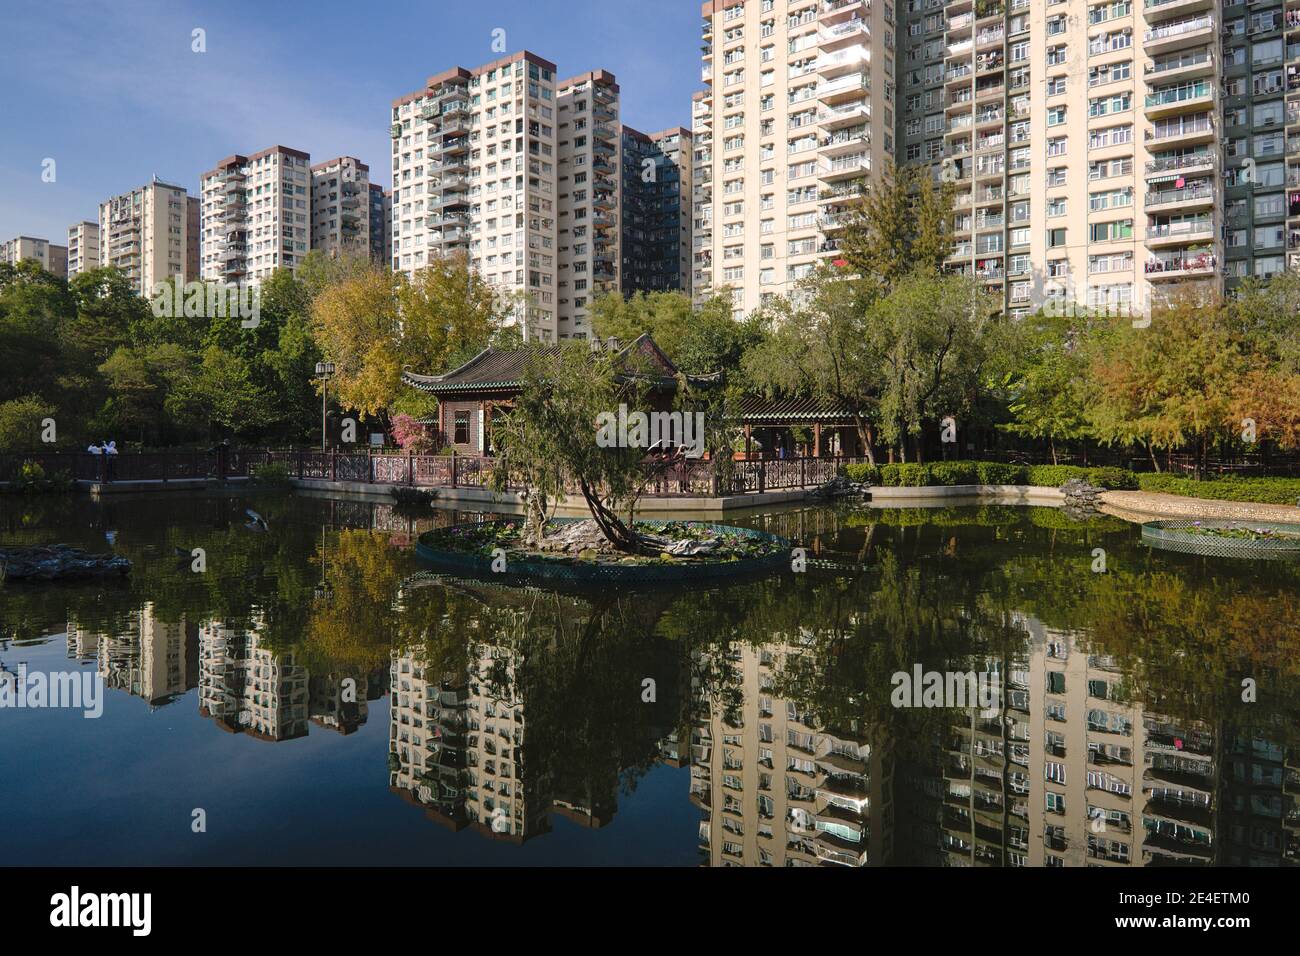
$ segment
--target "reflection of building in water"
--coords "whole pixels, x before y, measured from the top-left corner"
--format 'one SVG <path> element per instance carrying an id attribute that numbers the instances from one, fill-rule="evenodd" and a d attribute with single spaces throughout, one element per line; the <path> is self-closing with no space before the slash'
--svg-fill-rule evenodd
<path id="1" fill-rule="evenodd" d="M 1225 735 L 1223 750 L 1223 784 L 1220 794 L 1222 813 L 1219 862 L 1226 865 L 1261 866 L 1293 865 L 1300 860 L 1297 856 L 1300 818 L 1295 795 L 1300 788 L 1300 771 L 1295 752 L 1271 741 L 1241 734 Z"/>
<path id="2" fill-rule="evenodd" d="M 598 631 L 603 623 L 584 602 L 560 603 L 558 624 L 553 611 L 495 609 L 500 632 L 496 641 L 468 640 L 459 672 L 437 679 L 415 656 L 394 652 L 391 669 L 390 787 L 426 810 L 430 817 L 454 828 L 470 827 L 491 838 L 519 843 L 550 830 L 552 815 L 589 828 L 602 828 L 615 817 L 620 776 L 631 768 L 644 769 L 669 756 L 660 745 L 680 716 L 680 658 L 673 643 Z M 625 640 L 625 645 L 603 645 L 600 655 L 584 652 L 582 636 L 599 632 L 610 642 Z M 642 677 L 661 674 L 655 702 L 643 700 Z"/>
<path id="3" fill-rule="evenodd" d="M 292 652 L 276 653 L 261 645 L 257 622 L 247 626 L 208 621 L 199 628 L 199 675 L 200 715 L 214 719 L 219 727 L 234 732 L 242 732 L 263 740 L 282 741 L 307 735 L 309 715 L 308 676 L 305 668 L 296 664 Z"/>
<path id="4" fill-rule="evenodd" d="M 414 797 L 435 819 L 459 829 L 468 825 L 491 837 L 519 842 L 550 829 L 546 814 L 553 808 L 545 778 L 536 777 L 526 782 L 523 774 L 524 707 L 517 680 L 515 654 L 508 648 L 487 644 L 471 644 L 468 678 L 434 681 L 412 657 L 394 655 L 392 674 L 393 687 L 391 749 L 397 756 L 396 769 L 390 767 L 390 787 Z M 578 808 L 554 807 L 559 810 L 582 814 Z"/>
<path id="5" fill-rule="evenodd" d="M 458 830 L 466 824 L 465 802 L 468 776 L 466 768 L 466 690 L 464 682 L 438 681 L 412 657 L 393 651 L 391 670 L 390 745 L 390 789 L 423 806 L 431 818 Z"/>
<path id="6" fill-rule="evenodd" d="M 69 658 L 95 660 L 98 671 L 106 686 L 142 698 L 152 707 L 168 704 L 198 684 L 198 629 L 183 618 L 177 621 L 163 621 L 158 616 L 151 602 L 130 614 L 127 626 L 116 634 L 96 633 L 69 621 L 67 632 Z"/>
<path id="7" fill-rule="evenodd" d="M 366 722 L 368 711 L 366 696 L 367 687 L 366 678 L 331 673 L 326 675 L 311 675 L 308 682 L 308 711 L 310 720 L 320 726 L 347 735 L 353 733 Z"/>
<path id="8" fill-rule="evenodd" d="M 892 861 L 892 757 L 854 730 L 835 732 L 822 726 L 796 702 L 772 696 L 772 681 L 784 655 L 799 653 L 789 646 L 766 645 L 760 649 L 734 645 L 725 656 L 739 686 L 739 700 L 705 695 L 692 737 L 691 800 L 705 812 L 699 831 L 700 848 L 714 865 L 807 866 L 829 864 L 861 866 Z"/>
<path id="9" fill-rule="evenodd" d="M 1024 654 L 983 662 L 1002 688 L 1001 703 L 991 710 L 969 710 L 966 720 L 953 724 L 944 745 L 942 798 L 938 818 L 943 862 L 948 865 L 1113 866 L 1205 863 L 1211 861 L 1216 763 L 1214 735 L 1205 727 L 1174 721 L 1128 701 L 1123 676 L 1112 659 L 1088 653 L 1086 646 L 1065 633 L 1049 631 L 1030 621 L 1031 639 Z"/>

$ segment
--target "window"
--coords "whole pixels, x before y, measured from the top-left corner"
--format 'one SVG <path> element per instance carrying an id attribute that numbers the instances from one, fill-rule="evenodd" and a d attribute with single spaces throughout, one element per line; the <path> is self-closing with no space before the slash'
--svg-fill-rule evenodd
<path id="1" fill-rule="evenodd" d="M 469 444 L 470 440 L 470 414 L 468 410 L 457 410 L 454 414 L 454 423 L 453 444 Z"/>

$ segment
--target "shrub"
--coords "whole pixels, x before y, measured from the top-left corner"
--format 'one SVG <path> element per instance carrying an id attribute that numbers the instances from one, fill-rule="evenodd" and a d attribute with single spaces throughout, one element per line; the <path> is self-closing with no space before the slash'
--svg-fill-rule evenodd
<path id="1" fill-rule="evenodd" d="M 1145 473 L 1138 476 L 1139 487 L 1145 491 L 1183 495 L 1209 499 L 1290 505 L 1295 504 L 1300 500 L 1300 478 L 1228 477 L 1198 481 L 1194 479 L 1164 474 Z"/>
<path id="2" fill-rule="evenodd" d="M 975 462 L 978 483 L 986 485 L 1018 485 L 1027 483 L 1027 470 L 1024 466 L 994 462 Z"/>
<path id="3" fill-rule="evenodd" d="M 290 476 L 287 466 L 281 462 L 269 462 L 257 466 L 253 469 L 252 476 L 253 483 L 261 486 L 273 488 L 288 488 L 291 484 Z"/>
<path id="4" fill-rule="evenodd" d="M 844 467 L 844 477 L 854 482 L 877 485 L 881 483 L 880 466 L 867 463 L 854 463 Z"/>
<path id="5" fill-rule="evenodd" d="M 75 482 L 67 471 L 63 471 L 48 475 L 40 463 L 32 460 L 26 460 L 21 465 L 10 483 L 8 490 L 13 493 L 26 494 L 36 494 L 71 491 L 75 486 Z"/>
<path id="6" fill-rule="evenodd" d="M 882 485 L 893 487 L 918 487 L 926 485 L 926 466 L 918 463 L 890 463 L 880 467 Z"/>
<path id="7" fill-rule="evenodd" d="M 978 482 L 978 477 L 976 463 L 969 461 L 937 461 L 926 464 L 926 484 L 948 486 L 974 484 Z"/>
<path id="8" fill-rule="evenodd" d="M 1134 472 L 1118 467 L 1095 467 L 1087 470 L 1086 479 L 1095 486 L 1108 489 L 1123 490 L 1136 490 L 1139 486 L 1138 477 Z"/>
<path id="9" fill-rule="evenodd" d="M 1072 478 L 1082 478 L 1086 476 L 1086 469 L 1077 466 L 1065 465 L 1035 465 L 1028 468 L 1028 483 L 1033 486 L 1050 487 L 1059 487 Z"/>

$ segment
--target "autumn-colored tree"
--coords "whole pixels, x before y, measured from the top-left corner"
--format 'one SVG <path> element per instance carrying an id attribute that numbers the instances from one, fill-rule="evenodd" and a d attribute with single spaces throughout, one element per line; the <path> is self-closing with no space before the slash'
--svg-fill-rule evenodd
<path id="1" fill-rule="evenodd" d="M 1094 336 L 1089 365 L 1092 394 L 1087 413 L 1093 433 L 1105 444 L 1138 444 L 1148 449 L 1154 466 L 1159 469 L 1154 450 L 1173 450 L 1190 444 L 1202 466 L 1213 442 L 1226 436 L 1239 382 L 1246 369 L 1240 341 L 1225 319 L 1226 313 L 1217 298 L 1189 292 L 1153 306 L 1150 326 L 1136 327 L 1128 318 L 1118 319 Z"/>

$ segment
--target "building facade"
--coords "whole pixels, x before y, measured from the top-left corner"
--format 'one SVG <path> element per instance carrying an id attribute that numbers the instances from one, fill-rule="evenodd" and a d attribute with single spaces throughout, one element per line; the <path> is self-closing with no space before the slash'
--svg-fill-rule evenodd
<path id="1" fill-rule="evenodd" d="M 558 123 L 558 209 L 557 338 L 586 339 L 591 333 L 590 306 L 597 297 L 620 290 L 622 194 L 619 88 L 613 75 L 601 69 L 570 78 L 557 85 Z"/>
<path id="2" fill-rule="evenodd" d="M 100 263 L 99 230 L 99 222 L 86 220 L 72 225 L 68 230 L 67 274 L 69 279 L 82 272 L 99 267 Z"/>
<path id="3" fill-rule="evenodd" d="M 310 154 L 279 145 L 248 155 L 231 155 L 201 176 L 202 278 L 207 281 L 260 283 L 280 266 L 293 270 L 311 248 L 311 187 Z"/>
<path id="4" fill-rule="evenodd" d="M 339 157 L 311 166 L 311 233 L 310 248 L 320 250 L 327 256 L 336 257 L 347 253 L 371 255 L 371 194 L 368 166 L 353 157 Z"/>
<path id="5" fill-rule="evenodd" d="M 513 319 L 530 339 L 552 341 L 559 336 L 556 291 L 557 206 L 556 195 L 557 159 L 555 65 L 525 50 L 472 70 L 456 67 L 429 78 L 424 88 L 393 101 L 391 117 L 393 146 L 393 269 L 410 275 L 435 259 L 462 255 L 505 296 L 514 299 Z"/>
<path id="6" fill-rule="evenodd" d="M 1053 303 L 1143 312 L 1174 289 L 1230 290 L 1247 277 L 1266 278 L 1300 263 L 1300 16 L 1281 0 L 1046 0 L 906 0 L 895 8 L 856 0 L 718 0 L 703 5 L 703 92 L 693 102 L 696 166 L 694 276 L 697 294 L 728 285 L 739 312 L 753 308 L 768 292 L 787 293 L 816 260 L 834 257 L 837 198 L 882 160 L 925 165 L 956 192 L 954 270 L 977 276 L 1013 315 Z"/>
<path id="7" fill-rule="evenodd" d="M 190 218 L 188 193 L 184 187 L 155 179 L 145 185 L 101 202 L 99 209 L 99 243 L 101 264 L 114 267 L 123 272 L 141 296 L 149 299 L 155 286 L 177 276 L 188 277 L 189 235 Z"/>
<path id="8" fill-rule="evenodd" d="M 371 182 L 369 185 L 367 197 L 369 225 L 369 247 L 372 260 L 377 263 L 391 265 L 391 257 L 386 251 L 389 230 L 388 209 L 385 190 L 379 184 Z"/>
<path id="9" fill-rule="evenodd" d="M 13 265 L 25 259 L 35 260 L 47 271 L 66 278 L 68 274 L 68 247 L 50 243 L 47 239 L 25 236 L 18 236 L 0 244 L 0 262 Z"/>
<path id="10" fill-rule="evenodd" d="M 625 296 L 638 291 L 680 291 L 691 294 L 693 215 L 692 199 L 693 171 L 693 145 L 691 131 L 679 127 L 647 135 L 624 124 L 622 128 L 623 163 L 622 241 L 621 288 Z"/>
<path id="11" fill-rule="evenodd" d="M 833 223 L 844 206 L 856 193 L 860 182 L 881 169 L 894 156 L 895 18 L 891 4 L 856 0 L 710 0 L 702 6 L 703 95 L 695 100 L 693 114 L 697 165 L 695 227 L 705 240 L 696 251 L 695 288 L 697 296 L 727 287 L 737 315 L 748 313 L 771 297 L 792 291 L 821 261 L 834 254 Z"/>

